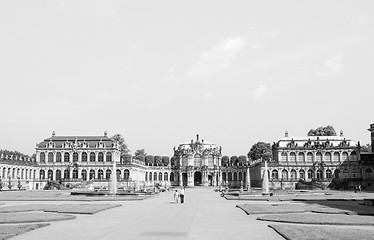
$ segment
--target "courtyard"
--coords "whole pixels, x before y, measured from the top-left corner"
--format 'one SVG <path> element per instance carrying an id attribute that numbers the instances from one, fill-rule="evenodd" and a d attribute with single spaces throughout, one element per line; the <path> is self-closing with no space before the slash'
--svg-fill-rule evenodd
<path id="1" fill-rule="evenodd" d="M 362 239 L 371 239 L 374 233 L 372 229 L 374 222 L 374 207 L 362 205 L 364 198 L 374 198 L 374 193 L 331 192 L 319 192 L 279 193 L 279 195 L 264 197 L 260 196 L 261 190 L 256 193 L 237 197 L 231 196 L 223 197 L 212 187 L 194 187 L 186 189 L 186 202 L 182 204 L 175 203 L 173 197 L 173 191 L 163 192 L 154 196 L 141 199 L 111 196 L 103 197 L 99 202 L 94 198 L 79 196 L 70 196 L 68 191 L 1 192 L 2 196 L 0 203 L 0 220 L 13 216 L 14 222 L 1 221 L 2 239 L 69 239 L 248 239 L 323 239 L 328 236 L 328 239 L 348 239 L 353 236 L 358 236 Z M 14 227 L 24 225 L 21 221 L 17 221 L 17 214 L 23 215 L 23 219 L 29 214 L 35 214 L 31 216 L 33 227 L 26 228 L 28 232 L 13 237 L 3 233 L 10 230 L 6 227 Z"/>

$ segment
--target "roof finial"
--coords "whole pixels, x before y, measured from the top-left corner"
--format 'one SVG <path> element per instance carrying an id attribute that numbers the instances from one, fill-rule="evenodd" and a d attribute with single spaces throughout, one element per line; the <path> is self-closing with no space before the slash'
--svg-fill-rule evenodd
<path id="1" fill-rule="evenodd" d="M 341 137 L 345 136 L 343 134 L 343 130 L 341 130 L 340 133 L 340 137 Z"/>
<path id="2" fill-rule="evenodd" d="M 199 134 L 196 135 L 197 139 L 197 143 L 199 140 Z"/>
<path id="3" fill-rule="evenodd" d="M 52 132 L 52 137 L 56 136 L 55 135 L 55 131 Z"/>
<path id="4" fill-rule="evenodd" d="M 288 131 L 286 129 L 285 133 L 285 137 L 288 137 Z"/>
<path id="5" fill-rule="evenodd" d="M 107 131 L 104 132 L 104 137 L 107 137 Z"/>

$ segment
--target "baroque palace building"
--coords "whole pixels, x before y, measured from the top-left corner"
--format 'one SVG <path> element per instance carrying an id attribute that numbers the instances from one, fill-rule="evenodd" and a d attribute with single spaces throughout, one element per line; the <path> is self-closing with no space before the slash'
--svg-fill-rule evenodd
<path id="1" fill-rule="evenodd" d="M 195 140 L 180 144 L 177 149 L 174 146 L 174 163 L 172 168 L 172 172 L 175 177 L 174 180 L 173 185 L 188 186 L 227 186 L 238 187 L 245 182 L 246 176 L 246 165 L 236 164 L 222 164 L 222 147 L 219 147 L 215 144 L 199 139 L 199 135 L 197 135 Z"/>
<path id="2" fill-rule="evenodd" d="M 360 163 L 360 143 L 352 140 L 343 136 L 343 132 L 338 136 L 320 136 L 292 137 L 288 136 L 288 132 L 286 132 L 285 137 L 272 145 L 272 158 L 268 165 L 268 172 L 270 188 L 277 189 L 295 189 L 297 182 L 317 182 L 325 187 L 331 186 L 333 179 L 337 182 L 342 181 L 349 182 L 357 182 L 361 181 L 366 172 L 371 170 L 363 169 Z M 250 167 L 251 179 L 253 185 L 260 186 L 262 177 L 264 170 L 264 163 L 260 160 L 252 162 Z"/>
<path id="3" fill-rule="evenodd" d="M 118 184 L 118 188 L 138 190 L 149 189 L 157 185 L 166 186 L 212 186 L 235 187 L 261 187 L 264 170 L 264 164 L 262 159 L 248 161 L 245 157 L 240 161 L 227 161 L 228 156 L 222 156 L 222 147 L 203 140 L 197 135 L 195 140 L 180 144 L 174 148 L 174 154 L 169 164 L 165 165 L 148 164 L 133 157 L 126 160 L 120 157 L 120 153 L 116 142 L 108 136 L 106 132 L 101 136 L 58 136 L 53 132 L 51 137 L 45 139 L 36 145 L 36 159 L 17 158 L 1 154 L 0 159 L 0 182 L 3 189 L 21 189 L 34 190 L 43 189 L 49 181 L 77 187 L 86 187 L 88 183 L 95 188 L 106 188 L 109 184 L 109 179 L 115 169 Z M 361 184 L 365 187 L 374 184 L 374 159 L 373 151 L 362 154 L 360 144 L 344 136 L 342 132 L 339 136 L 322 136 L 290 137 L 286 131 L 285 137 L 272 144 L 272 157 L 268 165 L 269 182 L 272 189 L 294 189 L 297 183 L 317 182 L 326 187 L 334 187 L 334 184 L 346 183 L 349 188 L 353 184 Z M 372 148 L 374 145 L 374 124 L 370 124 L 370 130 L 372 138 Z"/>

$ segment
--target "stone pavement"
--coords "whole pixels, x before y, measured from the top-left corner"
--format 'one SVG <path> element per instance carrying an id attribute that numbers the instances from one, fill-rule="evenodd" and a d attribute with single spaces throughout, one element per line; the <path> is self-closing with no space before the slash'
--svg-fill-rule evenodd
<path id="1" fill-rule="evenodd" d="M 128 239 L 132 240 L 141 239 L 190 239 L 216 240 L 225 239 L 259 239 L 263 240 L 272 239 L 284 239 L 273 230 L 267 227 L 268 223 L 255 220 L 257 216 L 248 216 L 241 210 L 234 206 L 242 201 L 227 201 L 211 188 L 196 187 L 196 188 L 186 188 L 186 202 L 183 204 L 176 204 L 173 200 L 173 191 L 161 193 L 157 196 L 141 201 L 128 201 L 118 202 L 124 206 L 108 210 L 92 215 L 77 215 L 77 219 L 65 221 L 52 222 L 50 226 L 26 233 L 11 239 L 34 240 L 54 240 L 65 239 L 73 240 L 77 239 L 81 240 L 108 239 Z"/>

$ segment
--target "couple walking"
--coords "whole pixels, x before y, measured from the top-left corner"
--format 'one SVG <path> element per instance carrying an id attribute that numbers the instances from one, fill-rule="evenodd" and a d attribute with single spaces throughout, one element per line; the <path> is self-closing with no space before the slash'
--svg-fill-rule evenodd
<path id="1" fill-rule="evenodd" d="M 184 203 L 185 187 L 183 187 L 179 190 L 176 189 L 174 192 L 174 199 L 177 204 L 179 202 L 179 198 L 182 205 Z"/>

